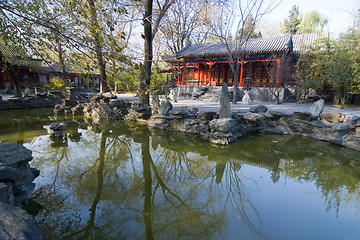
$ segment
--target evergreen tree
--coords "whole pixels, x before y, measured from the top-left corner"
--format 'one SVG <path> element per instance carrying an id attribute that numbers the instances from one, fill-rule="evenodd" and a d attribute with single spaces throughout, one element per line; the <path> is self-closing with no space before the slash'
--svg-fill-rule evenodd
<path id="1" fill-rule="evenodd" d="M 299 29 L 299 25 L 301 21 L 301 20 L 299 16 L 299 10 L 297 6 L 295 4 L 289 12 L 289 15 L 287 19 L 285 19 L 283 24 L 281 24 L 281 32 L 285 34 L 295 34 L 297 33 Z"/>
<path id="2" fill-rule="evenodd" d="M 254 19 L 251 14 L 246 18 L 246 19 L 244 23 L 244 27 L 242 28 L 243 34 L 239 34 L 242 35 L 244 39 L 257 38 L 261 38 L 262 36 L 261 32 L 259 30 L 258 34 L 255 30 L 255 24 L 256 24 Z"/>

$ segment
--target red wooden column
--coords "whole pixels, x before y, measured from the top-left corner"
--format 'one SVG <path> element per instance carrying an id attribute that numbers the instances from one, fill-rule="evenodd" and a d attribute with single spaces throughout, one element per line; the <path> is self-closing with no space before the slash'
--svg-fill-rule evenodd
<path id="1" fill-rule="evenodd" d="M 275 86 L 277 87 L 279 83 L 279 75 L 281 62 L 281 58 L 279 56 L 277 59 L 277 64 L 276 79 L 276 85 Z"/>
<path id="2" fill-rule="evenodd" d="M 186 61 L 184 61 L 184 64 L 182 78 L 182 84 L 185 85 L 186 85 Z"/>
<path id="3" fill-rule="evenodd" d="M 243 60 L 241 60 L 241 68 L 240 77 L 239 86 L 243 86 L 243 77 L 244 67 L 245 61 Z"/>
<path id="4" fill-rule="evenodd" d="M 209 71 L 208 80 L 208 84 L 209 82 L 211 86 L 212 84 L 211 77 L 212 67 L 212 63 L 210 60 L 209 65 Z"/>
<path id="5" fill-rule="evenodd" d="M 201 85 L 206 85 L 206 81 L 205 76 L 206 78 L 205 73 L 205 65 L 202 65 L 201 76 Z"/>
<path id="6" fill-rule="evenodd" d="M 198 80 L 197 78 L 198 82 L 198 83 L 196 84 L 201 85 L 200 80 L 200 63 L 197 64 L 198 68 Z"/>
<path id="7" fill-rule="evenodd" d="M 180 63 L 178 66 L 178 74 L 177 81 L 177 85 L 180 85 L 180 72 L 181 74 L 180 70 L 181 72 Z"/>

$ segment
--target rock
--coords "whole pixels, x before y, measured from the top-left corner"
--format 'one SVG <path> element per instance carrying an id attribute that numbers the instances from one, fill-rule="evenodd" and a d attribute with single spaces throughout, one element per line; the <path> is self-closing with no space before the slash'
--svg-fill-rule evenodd
<path id="1" fill-rule="evenodd" d="M 174 124 L 173 122 L 174 118 L 170 116 L 160 115 L 152 115 L 149 121 L 148 120 L 148 125 L 150 128 L 154 128 L 164 130 L 174 130 Z"/>
<path id="2" fill-rule="evenodd" d="M 182 108 L 184 112 L 185 112 L 189 115 L 196 115 L 194 114 L 198 113 L 199 109 L 195 107 L 184 107 Z"/>
<path id="3" fill-rule="evenodd" d="M 196 90 L 192 93 L 191 99 L 195 100 L 196 99 L 204 95 L 208 92 L 209 92 L 209 91 L 208 87 L 202 86 L 204 87 L 201 87 Z"/>
<path id="4" fill-rule="evenodd" d="M 259 105 L 255 107 L 250 107 L 250 112 L 255 113 L 264 113 L 268 111 L 268 108 L 266 106 L 262 105 Z"/>
<path id="5" fill-rule="evenodd" d="M 55 122 L 56 123 L 52 123 L 50 126 L 50 129 L 54 131 L 62 131 L 66 129 L 67 125 L 63 123 Z"/>
<path id="6" fill-rule="evenodd" d="M 106 92 L 102 94 L 103 97 L 109 99 L 117 99 L 117 96 L 113 94 L 110 92 Z"/>
<path id="7" fill-rule="evenodd" d="M 32 196 L 35 185 L 31 182 L 39 175 L 39 171 L 35 169 L 30 167 L 28 163 L 32 158 L 31 154 L 32 152 L 21 145 L 5 143 L 0 143 L 0 201 L 15 206 L 24 207 L 29 200 Z"/>
<path id="8" fill-rule="evenodd" d="M 151 117 L 151 108 L 146 109 L 148 110 L 138 112 L 133 109 L 130 109 L 128 113 L 125 117 L 126 119 L 130 121 L 134 121 L 143 122 Z"/>
<path id="9" fill-rule="evenodd" d="M 198 114 L 197 119 L 199 119 L 199 120 L 207 123 L 209 122 L 217 117 L 217 113 L 215 112 L 208 112 L 202 111 Z"/>
<path id="10" fill-rule="evenodd" d="M 201 122 L 197 119 L 185 119 L 184 122 L 184 124 L 189 125 L 201 124 L 199 123 Z"/>
<path id="11" fill-rule="evenodd" d="M 180 130 L 181 132 L 185 132 L 199 134 L 206 132 L 209 130 L 209 126 L 207 124 L 203 124 L 199 122 L 201 121 L 197 119 L 185 119 L 183 125 Z"/>
<path id="12" fill-rule="evenodd" d="M 25 162 L 29 162 L 32 158 L 32 151 L 28 149 L 21 145 L 8 143 L 0 143 L 0 163 L 1 163 L 8 166 L 16 167 L 20 165 Z"/>
<path id="13" fill-rule="evenodd" d="M 124 100 L 122 99 L 110 99 L 109 102 L 109 107 L 112 108 L 124 109 L 126 108 L 126 104 Z"/>
<path id="14" fill-rule="evenodd" d="M 147 111 L 147 108 L 149 107 L 144 106 L 146 105 L 140 102 L 132 102 L 131 105 L 131 109 L 135 110 L 135 111 L 140 113 L 141 112 Z"/>
<path id="15" fill-rule="evenodd" d="M 322 121 L 316 120 L 314 121 L 312 121 L 308 122 L 309 125 L 315 127 L 321 128 L 325 127 L 325 125 Z"/>
<path id="16" fill-rule="evenodd" d="M 156 95 L 153 95 L 151 99 L 152 107 L 152 114 L 154 115 L 158 114 L 158 110 L 160 106 L 160 101 L 158 97 L 158 95 L 154 94 Z"/>
<path id="17" fill-rule="evenodd" d="M 16 168 L 9 167 L 5 165 L 1 166 L 0 167 L 0 181 L 8 180 L 13 181 L 19 178 L 20 177 L 20 173 L 18 172 Z"/>
<path id="18" fill-rule="evenodd" d="M 317 101 L 312 104 L 310 108 L 310 114 L 311 118 L 316 119 L 318 119 L 322 113 L 324 108 L 325 102 L 323 99 L 321 99 Z"/>
<path id="19" fill-rule="evenodd" d="M 331 130 L 338 131 L 348 131 L 350 129 L 350 125 L 349 124 L 341 123 L 336 123 L 338 124 L 334 124 L 331 128 L 333 129 Z"/>
<path id="20" fill-rule="evenodd" d="M 0 182 L 0 201 L 1 203 L 5 203 L 13 205 L 14 201 L 14 200 L 13 185 L 9 182 Z M 1 230 L 1 226 L 0 228 Z"/>
<path id="21" fill-rule="evenodd" d="M 340 113 L 324 113 L 322 114 L 321 114 L 320 118 L 323 122 L 333 124 L 342 123 L 345 119 L 345 115 Z"/>
<path id="22" fill-rule="evenodd" d="M 220 100 L 220 112 L 219 117 L 220 119 L 224 119 L 231 118 L 231 111 L 229 97 L 228 87 L 227 83 L 223 83 L 222 88 L 222 92 Z"/>
<path id="23" fill-rule="evenodd" d="M 294 112 L 292 116 L 294 119 L 299 119 L 308 121 L 306 120 L 310 120 L 310 113 L 308 112 Z"/>
<path id="24" fill-rule="evenodd" d="M 359 127 L 360 125 L 360 117 L 358 116 L 354 116 L 352 119 L 353 123 L 355 127 Z"/>
<path id="25" fill-rule="evenodd" d="M 239 137 L 242 135 L 240 134 L 234 134 L 230 132 L 226 133 L 218 132 L 212 132 L 209 134 L 204 134 L 202 135 L 204 139 L 206 139 L 212 143 L 214 144 L 221 145 L 225 145 L 229 144 L 234 141 Z"/>
<path id="26" fill-rule="evenodd" d="M 356 127 L 355 131 L 355 135 L 358 137 L 360 137 L 360 127 Z"/>
<path id="27" fill-rule="evenodd" d="M 343 122 L 343 123 L 350 124 L 350 126 L 353 122 L 353 117 L 349 116 L 346 116 Z"/>
<path id="28" fill-rule="evenodd" d="M 344 140 L 344 145 L 347 147 L 360 151 L 360 136 L 355 134 L 350 134 L 346 136 Z"/>
<path id="29" fill-rule="evenodd" d="M 264 119 L 264 116 L 260 114 L 256 113 L 247 113 L 243 115 L 243 118 L 248 121 L 252 122 L 259 121 Z"/>
<path id="30" fill-rule="evenodd" d="M 268 112 L 272 117 L 274 120 L 278 120 L 282 117 L 286 115 L 285 114 L 281 112 L 275 111 L 268 111 Z"/>
<path id="31" fill-rule="evenodd" d="M 173 107 L 173 106 L 170 101 L 162 101 L 160 105 L 158 110 L 158 114 L 168 116 L 171 109 L 172 111 Z"/>
<path id="32" fill-rule="evenodd" d="M 0 240 L 12 240 L 16 239 L 23 240 L 46 240 L 47 238 L 39 225 L 35 220 L 35 217 L 32 216 L 25 211 L 17 207 L 11 206 L 5 203 L 0 203 Z"/>
<path id="33" fill-rule="evenodd" d="M 187 117 L 188 115 L 189 114 L 185 112 L 182 108 L 177 108 L 179 109 L 174 109 L 169 111 L 169 115 L 175 118 L 179 119 L 183 119 Z"/>
<path id="34" fill-rule="evenodd" d="M 209 122 L 209 126 L 212 132 L 218 132 L 227 133 L 235 129 L 236 124 L 236 120 L 235 119 L 227 118 L 223 118 L 221 119 L 213 119 L 213 120 Z"/>
<path id="35" fill-rule="evenodd" d="M 104 103 L 98 103 L 95 105 L 93 105 L 93 107 L 91 110 L 91 118 L 96 119 L 117 119 L 117 117 L 116 115 L 109 106 L 108 104 Z"/>
<path id="36" fill-rule="evenodd" d="M 67 126 L 67 125 L 63 123 L 55 122 L 50 125 L 50 137 L 53 138 L 58 139 L 62 139 L 64 137 L 63 132 L 63 130 L 65 130 Z"/>

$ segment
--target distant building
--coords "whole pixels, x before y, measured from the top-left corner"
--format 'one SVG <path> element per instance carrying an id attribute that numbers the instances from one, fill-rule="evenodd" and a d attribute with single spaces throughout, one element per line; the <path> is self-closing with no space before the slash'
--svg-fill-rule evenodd
<path id="1" fill-rule="evenodd" d="M 254 38 L 244 42 L 240 49 L 236 50 L 240 57 L 239 58 L 240 69 L 238 82 L 239 86 L 243 86 L 250 83 L 252 87 L 264 87 L 281 86 L 294 87 L 296 83 L 293 76 L 295 72 L 295 67 L 299 54 L 309 46 L 314 45 L 320 37 L 318 34 L 302 34 L 298 35 L 290 35 L 267 38 Z M 225 81 L 228 85 L 232 86 L 234 82 L 234 76 L 229 63 L 229 52 L 226 45 L 222 43 L 204 43 L 189 45 L 172 56 L 163 57 L 165 61 L 171 64 L 173 71 L 177 73 L 176 81 L 178 85 L 204 85 L 221 86 Z"/>
<path id="2" fill-rule="evenodd" d="M 34 58 L 29 56 L 20 48 L 10 47 L 0 42 L 0 51 L 5 61 L 10 63 L 14 71 L 22 89 L 28 88 L 31 89 L 38 88 L 50 82 L 51 78 L 56 77 L 62 77 L 60 63 L 56 63 L 49 65 L 45 65 L 43 60 Z M 70 67 L 66 66 L 66 72 L 65 76 L 69 83 L 72 82 L 79 86 L 91 89 L 97 89 L 99 86 L 99 74 L 83 74 L 72 71 Z M 5 64 L 0 64 L 0 89 L 12 89 L 11 75 Z"/>

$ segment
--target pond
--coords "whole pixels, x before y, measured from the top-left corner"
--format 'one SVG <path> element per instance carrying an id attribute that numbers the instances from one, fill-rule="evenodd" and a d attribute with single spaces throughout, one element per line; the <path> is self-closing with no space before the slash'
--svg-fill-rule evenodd
<path id="1" fill-rule="evenodd" d="M 102 121 L 95 123 L 85 121 L 81 118 L 55 119 L 49 109 L 0 112 L 0 141 L 22 144 L 33 151 L 32 166 L 40 170 L 40 176 L 35 180 L 36 186 L 34 201 L 42 206 L 36 217 L 49 239 L 328 239 L 358 239 L 360 235 L 360 161 L 358 152 L 328 143 L 299 137 L 268 134 L 259 134 L 244 137 L 239 141 L 224 147 L 217 147 L 194 135 L 160 131 L 148 131 L 146 126 L 124 121 Z M 55 142 L 50 139 L 47 128 L 54 121 L 66 122 L 67 127 L 64 141 Z"/>

